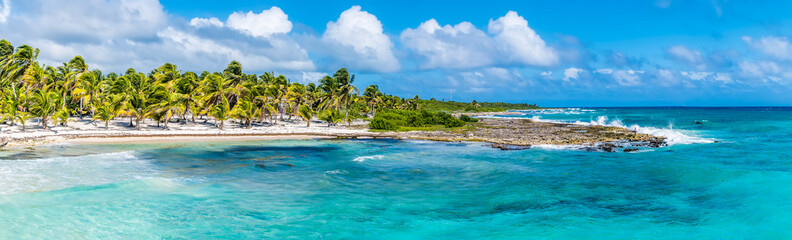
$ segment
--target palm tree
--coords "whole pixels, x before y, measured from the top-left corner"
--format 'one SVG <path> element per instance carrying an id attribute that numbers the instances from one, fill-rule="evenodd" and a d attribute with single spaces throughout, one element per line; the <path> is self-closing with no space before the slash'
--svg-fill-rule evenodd
<path id="1" fill-rule="evenodd" d="M 381 102 L 382 102 L 381 93 L 379 89 L 378 85 L 371 85 L 364 89 L 364 98 L 370 109 L 372 117 L 374 114 L 375 110 L 375 106 Z"/>
<path id="2" fill-rule="evenodd" d="M 183 110 L 181 113 L 181 117 L 182 121 L 186 121 L 186 115 L 188 111 L 191 112 L 192 120 L 194 124 L 195 120 L 196 111 L 190 111 L 197 103 L 196 98 L 199 92 L 198 76 L 192 72 L 187 72 L 178 80 L 175 86 L 175 91 L 182 95 L 179 101 L 179 105 L 183 106 Z"/>
<path id="3" fill-rule="evenodd" d="M 351 84 L 355 81 L 355 76 L 354 74 L 350 76 L 348 70 L 345 68 L 341 68 L 333 76 L 338 84 L 337 98 L 338 102 L 337 106 L 343 106 L 345 113 L 345 119 L 348 119 L 349 115 L 349 106 L 353 99 L 353 93 L 357 91 L 357 88 Z"/>
<path id="4" fill-rule="evenodd" d="M 319 115 L 319 119 L 328 122 L 329 127 L 330 126 L 334 126 L 336 125 L 343 120 L 341 115 L 339 111 L 337 110 L 332 109 L 328 109 L 323 112 L 323 113 Z"/>
<path id="5" fill-rule="evenodd" d="M 53 117 L 53 120 L 57 122 L 57 121 L 53 115 L 57 110 L 57 103 L 58 93 L 54 91 L 51 91 L 45 87 L 45 88 L 34 91 L 33 95 L 31 97 L 33 104 L 30 109 L 30 112 L 36 117 L 40 118 L 42 125 L 45 130 L 49 130 L 47 122 L 50 117 Z"/>
<path id="6" fill-rule="evenodd" d="M 255 116 L 259 115 L 259 108 L 256 108 L 252 102 L 249 98 L 240 98 L 233 110 L 229 114 L 240 120 L 246 128 L 252 128 L 252 120 Z"/>
<path id="7" fill-rule="evenodd" d="M 209 112 L 210 115 L 220 122 L 217 125 L 220 130 L 223 130 L 224 124 L 225 121 L 230 118 L 230 108 L 228 100 L 224 95 L 220 100 L 219 103 L 214 105 Z"/>
<path id="8" fill-rule="evenodd" d="M 155 91 L 155 96 L 159 97 L 159 103 L 155 104 L 151 106 L 153 110 L 161 114 L 164 120 L 164 128 L 168 130 L 168 124 L 173 115 L 177 114 L 181 107 L 181 101 L 183 101 L 182 95 L 176 92 L 169 91 L 165 86 L 160 84 Z"/>
<path id="9" fill-rule="evenodd" d="M 79 99 L 79 109 L 77 109 L 78 115 L 82 119 L 84 112 L 84 105 L 82 96 L 85 96 L 85 91 L 78 89 L 74 89 L 79 87 L 84 79 L 83 76 L 84 74 L 88 73 L 88 67 L 85 63 L 84 59 L 80 56 L 76 56 L 66 65 L 69 72 L 66 76 L 67 80 L 64 86 L 64 91 L 73 92 L 70 94 Z"/>
<path id="10" fill-rule="evenodd" d="M 299 116 L 305 120 L 307 124 L 307 125 L 305 126 L 310 127 L 310 122 L 313 116 L 313 110 L 309 107 L 305 105 L 301 105 L 298 111 Z"/>
<path id="11" fill-rule="evenodd" d="M 101 106 L 97 108 L 95 114 L 92 118 L 94 120 L 100 120 L 104 121 L 105 125 L 105 130 L 109 130 L 109 121 L 110 121 L 115 118 L 116 114 L 116 112 L 115 105 L 114 107 L 112 101 L 105 101 L 105 102 L 101 104 Z"/>
<path id="12" fill-rule="evenodd" d="M 146 94 L 142 93 L 132 93 L 131 98 L 128 103 L 128 107 L 127 111 L 131 117 L 135 117 L 135 127 L 137 131 L 141 129 L 140 123 L 152 113 L 150 105 Z"/>
<path id="13" fill-rule="evenodd" d="M 206 106 L 208 109 L 218 104 L 225 99 L 225 101 L 228 101 L 228 96 L 232 95 L 236 93 L 236 89 L 231 86 L 231 80 L 227 80 L 223 79 L 220 75 L 216 74 L 209 74 L 201 83 L 201 87 L 200 89 L 204 94 L 201 100 Z"/>

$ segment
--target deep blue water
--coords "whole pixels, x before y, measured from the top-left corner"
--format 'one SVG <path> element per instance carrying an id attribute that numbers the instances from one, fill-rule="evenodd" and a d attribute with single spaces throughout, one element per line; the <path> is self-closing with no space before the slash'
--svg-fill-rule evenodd
<path id="1" fill-rule="evenodd" d="M 381 140 L 295 140 L 119 145 L 59 145 L 0 154 L 0 239 L 262 239 L 725 239 L 792 239 L 792 108 L 600 108 L 529 111 L 520 116 L 537 120 L 619 125 L 670 137 L 671 146 L 631 153 L 586 152 L 546 146 L 520 151 L 501 151 L 475 143 Z"/>

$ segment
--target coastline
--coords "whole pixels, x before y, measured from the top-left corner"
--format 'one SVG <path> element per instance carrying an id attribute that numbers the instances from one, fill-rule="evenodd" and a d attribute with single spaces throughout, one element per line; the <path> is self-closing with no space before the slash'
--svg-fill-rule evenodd
<path id="1" fill-rule="evenodd" d="M 581 149 L 611 152 L 636 147 L 659 147 L 665 145 L 665 138 L 658 136 L 637 133 L 629 129 L 616 127 L 588 126 L 540 122 L 536 122 L 526 119 L 509 119 L 483 118 L 478 122 L 465 127 L 443 131 L 377 132 L 369 131 L 366 121 L 354 121 L 351 125 L 342 124 L 330 127 L 320 122 L 312 121 L 312 126 L 308 127 L 305 122 L 300 120 L 286 121 L 271 125 L 255 125 L 250 128 L 244 128 L 232 122 L 226 122 L 226 130 L 221 130 L 208 123 L 171 123 L 169 127 L 145 125 L 140 131 L 128 126 L 126 120 L 114 120 L 108 130 L 98 128 L 93 121 L 75 119 L 68 127 L 58 126 L 47 130 L 30 126 L 27 131 L 7 128 L 0 132 L 0 136 L 7 145 L 2 149 L 11 149 L 53 144 L 128 144 L 151 143 L 198 142 L 244 141 L 290 139 L 376 138 L 399 139 L 411 139 L 450 142 L 464 141 L 489 143 L 492 147 L 504 150 L 519 150 L 542 145 L 577 146 Z M 520 114 L 515 112 L 490 112 L 486 113 L 469 113 L 478 116 L 512 114 Z"/>
<path id="2" fill-rule="evenodd" d="M 168 130 L 155 125 L 147 124 L 140 130 L 127 126 L 128 121 L 122 120 L 113 120 L 108 130 L 97 127 L 89 120 L 79 120 L 75 119 L 68 127 L 60 126 L 53 127 L 49 130 L 45 130 L 38 126 L 33 127 L 33 122 L 28 123 L 28 128 L 23 132 L 19 126 L 6 127 L 0 131 L 0 137 L 7 145 L 1 149 L 10 149 L 55 144 L 146 143 L 171 142 L 225 141 L 246 140 L 304 139 L 313 138 L 399 138 L 398 134 L 390 133 L 369 132 L 363 121 L 355 121 L 351 126 L 343 125 L 329 127 L 319 122 L 312 122 L 309 128 L 304 121 L 281 122 L 273 125 L 258 125 L 247 129 L 228 121 L 224 130 L 220 130 L 211 124 L 200 123 L 188 124 L 171 123 Z"/>

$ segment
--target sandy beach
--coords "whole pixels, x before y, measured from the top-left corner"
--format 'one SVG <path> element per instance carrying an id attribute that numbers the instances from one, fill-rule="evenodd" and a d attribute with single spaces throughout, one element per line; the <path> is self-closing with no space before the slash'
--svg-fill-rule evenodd
<path id="1" fill-rule="evenodd" d="M 0 139 L 9 143 L 5 148 L 9 148 L 58 143 L 92 144 L 111 143 L 142 143 L 175 142 L 226 141 L 289 139 L 364 137 L 395 137 L 395 134 L 369 132 L 365 121 L 355 121 L 349 127 L 346 123 L 331 127 L 320 121 L 313 121 L 308 128 L 305 122 L 299 120 L 283 121 L 270 125 L 254 125 L 249 129 L 231 121 L 227 121 L 223 130 L 219 130 L 211 120 L 204 123 L 202 119 L 194 123 L 169 123 L 167 129 L 162 125 L 158 126 L 152 121 L 144 121 L 141 130 L 130 127 L 128 119 L 117 119 L 110 122 L 109 129 L 105 130 L 103 122 L 93 121 L 86 119 L 73 118 L 68 126 L 55 126 L 46 131 L 34 120 L 27 122 L 25 132 L 20 125 L 4 126 L 0 131 Z"/>

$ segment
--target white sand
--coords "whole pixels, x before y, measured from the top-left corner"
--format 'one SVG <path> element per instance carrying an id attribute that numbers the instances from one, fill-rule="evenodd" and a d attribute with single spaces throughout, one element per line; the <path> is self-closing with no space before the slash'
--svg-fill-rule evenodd
<path id="1" fill-rule="evenodd" d="M 159 128 L 153 120 L 141 121 L 141 130 L 137 130 L 133 127 L 129 127 L 129 118 L 117 119 L 110 122 L 108 131 L 104 127 L 104 121 L 91 121 L 88 117 L 82 120 L 73 117 L 67 126 L 50 126 L 50 130 L 44 130 L 37 118 L 27 121 L 26 131 L 22 131 L 19 122 L 14 126 L 0 125 L 0 139 L 10 142 L 9 147 L 65 142 L 84 143 L 116 143 L 149 142 L 202 141 L 222 141 L 268 139 L 284 139 L 345 136 L 370 137 L 387 136 L 387 134 L 369 132 L 365 121 L 355 121 L 350 128 L 346 123 L 331 127 L 320 121 L 313 121 L 310 127 L 306 127 L 306 123 L 302 120 L 280 121 L 273 125 L 265 125 L 255 124 L 249 129 L 231 121 L 225 122 L 224 130 L 219 130 L 214 124 L 214 120 L 206 121 L 197 118 L 195 123 L 186 123 L 170 122 L 167 130 L 162 123 Z"/>

